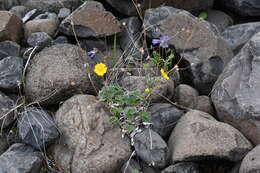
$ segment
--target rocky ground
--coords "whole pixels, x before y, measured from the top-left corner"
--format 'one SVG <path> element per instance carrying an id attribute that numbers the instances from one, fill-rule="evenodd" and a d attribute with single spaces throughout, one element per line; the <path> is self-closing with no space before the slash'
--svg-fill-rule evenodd
<path id="1" fill-rule="evenodd" d="M 156 0 L 0 0 L 0 122 L 1 126 L 0 145 L 0 173 L 216 173 L 260 173 L 260 25 L 260 0 L 254 0 Z M 104 88 L 117 83 L 122 89 L 123 96 L 112 100 L 104 99 L 107 93 Z M 135 95 L 131 95 L 132 91 L 142 94 L 135 104 Z M 154 62 L 157 56 L 159 63 Z M 124 112 L 125 106 L 129 112 Z"/>

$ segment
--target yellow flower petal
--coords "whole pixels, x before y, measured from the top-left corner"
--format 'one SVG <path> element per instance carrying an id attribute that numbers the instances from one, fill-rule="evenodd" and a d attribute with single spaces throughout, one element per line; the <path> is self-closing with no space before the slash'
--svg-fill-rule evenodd
<path id="1" fill-rule="evenodd" d="M 106 64 L 102 63 L 98 63 L 100 64 L 96 64 L 93 71 L 99 76 L 103 76 L 107 71 L 107 67 Z"/>
<path id="2" fill-rule="evenodd" d="M 144 90 L 146 93 L 150 93 L 152 91 L 148 88 L 147 88 Z"/>
<path id="3" fill-rule="evenodd" d="M 164 70 L 165 69 L 161 69 L 160 71 L 163 78 L 167 80 L 169 80 L 169 76 L 168 75 Z"/>

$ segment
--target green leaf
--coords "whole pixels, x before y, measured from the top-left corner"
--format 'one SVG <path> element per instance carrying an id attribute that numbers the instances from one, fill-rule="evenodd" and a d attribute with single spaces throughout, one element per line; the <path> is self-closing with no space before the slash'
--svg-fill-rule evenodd
<path id="1" fill-rule="evenodd" d="M 127 124 L 123 125 L 123 128 L 130 132 L 132 132 L 135 128 L 135 126 L 130 124 Z"/>
<path id="2" fill-rule="evenodd" d="M 140 116 L 143 122 L 150 122 L 150 113 L 148 112 L 142 111 L 141 113 L 140 111 Z"/>
<path id="3" fill-rule="evenodd" d="M 134 169 L 134 171 L 133 169 L 131 173 L 140 173 L 140 171 L 136 169 Z"/>
<path id="4" fill-rule="evenodd" d="M 205 12 L 201 12 L 198 17 L 198 18 L 203 19 L 204 19 L 204 20 L 208 18 L 208 13 L 204 11 Z"/>
<path id="5" fill-rule="evenodd" d="M 130 108 L 128 107 L 124 109 L 125 116 L 128 120 L 132 121 L 130 120 L 134 120 L 135 117 L 138 112 L 135 108 Z"/>
<path id="6" fill-rule="evenodd" d="M 119 119 L 118 117 L 114 116 L 110 119 L 109 123 L 110 122 L 111 124 L 115 124 L 118 123 Z"/>

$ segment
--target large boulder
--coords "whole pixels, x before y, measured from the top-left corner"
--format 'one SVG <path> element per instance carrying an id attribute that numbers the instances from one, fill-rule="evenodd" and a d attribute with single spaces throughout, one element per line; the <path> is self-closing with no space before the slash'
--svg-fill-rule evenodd
<path id="1" fill-rule="evenodd" d="M 232 125 L 238 129 L 249 139 L 255 144 L 260 144 L 260 123 L 259 119 L 260 115 L 260 89 L 259 91 L 260 81 L 259 75 L 260 71 L 260 65 L 259 61 L 260 53 L 260 32 L 258 32 L 241 50 L 232 60 L 225 69 L 215 84 L 213 88 L 211 97 L 216 109 L 218 118 L 222 121 L 226 122 Z"/>
<path id="2" fill-rule="evenodd" d="M 258 0 L 220 0 L 220 2 L 224 7 L 236 12 L 241 15 L 244 16 L 260 16 L 260 1 Z"/>
<path id="3" fill-rule="evenodd" d="M 22 144 L 16 143 L 18 144 L 13 144 L 7 151 L 0 156 L 0 172 L 3 173 L 39 173 L 43 163 L 43 156 L 40 152 L 36 151 L 31 147 L 24 144 Z"/>
<path id="4" fill-rule="evenodd" d="M 54 153 L 54 157 L 58 164 L 62 166 L 67 171 L 73 173 L 99 173 L 103 172 L 110 173 L 114 173 L 120 170 L 124 162 L 128 160 L 131 153 L 130 140 L 126 138 L 122 138 L 121 129 L 117 126 L 113 125 L 109 122 L 110 118 L 109 113 L 104 108 L 102 103 L 97 100 L 94 96 L 88 95 L 76 95 L 63 103 L 63 104 L 56 113 L 55 118 L 59 129 L 62 135 L 60 139 L 61 143 L 58 142 L 54 147 L 53 151 Z"/>
<path id="5" fill-rule="evenodd" d="M 222 159 L 226 159 L 232 161 L 237 161 L 241 160 L 252 147 L 251 143 L 237 130 L 231 126 L 227 124 L 220 122 L 216 120 L 210 115 L 206 113 L 196 110 L 192 110 L 185 114 L 179 121 L 174 129 L 168 142 L 168 146 L 170 150 L 171 154 L 171 158 L 173 163 L 181 161 L 196 161 L 208 158 Z"/>
<path id="6" fill-rule="evenodd" d="M 15 15 L 7 11 L 0 11 L 0 41 L 9 40 L 17 42 L 20 42 L 21 36 L 22 38 L 23 25 L 21 19 Z"/>
<path id="7" fill-rule="evenodd" d="M 43 11 L 47 11 L 58 12 L 60 8 L 64 8 L 62 7 L 73 9 L 77 8 L 80 5 L 81 1 L 79 0 L 20 0 L 20 4 L 27 7 L 31 9 L 38 9 Z"/>
<path id="8" fill-rule="evenodd" d="M 171 7 L 164 6 L 158 8 L 146 10 L 144 20 L 144 27 L 147 28 L 147 33 L 150 38 L 158 38 L 165 35 L 172 37 L 169 41 L 169 45 L 175 46 L 176 50 L 182 53 L 185 59 L 189 62 L 191 74 L 191 79 L 194 84 L 195 88 L 203 92 L 201 94 L 209 94 L 211 88 L 216 80 L 218 76 L 223 70 L 222 66 L 224 66 L 233 58 L 233 53 L 231 49 L 225 41 L 221 38 L 216 26 L 211 24 L 204 20 L 197 18 L 189 13 L 189 12 Z"/>
<path id="9" fill-rule="evenodd" d="M 65 19 L 64 19 L 60 25 L 59 29 L 62 33 L 73 36 L 76 34 L 76 36 L 81 37 L 103 37 L 112 35 L 121 31 L 120 24 L 120 23 L 113 15 L 113 14 L 105 10 L 105 9 L 101 3 L 94 1 L 87 1 L 83 4 L 70 15 Z"/>
<path id="10" fill-rule="evenodd" d="M 246 23 L 234 25 L 227 28 L 221 34 L 222 38 L 227 42 L 235 54 L 237 54 L 239 51 L 252 37 L 254 35 L 260 31 L 260 22 L 253 22 L 249 23 Z"/>
<path id="11" fill-rule="evenodd" d="M 29 101 L 34 101 L 39 102 L 46 105 L 56 104 L 76 94 L 83 93 L 96 94 L 95 88 L 99 89 L 101 86 L 101 81 L 99 76 L 94 75 L 91 67 L 85 67 L 84 64 L 88 63 L 88 58 L 85 52 L 80 48 L 74 45 L 68 44 L 58 44 L 44 49 L 33 58 L 31 64 L 27 70 L 27 74 L 25 80 L 25 94 Z M 90 81 L 89 77 L 91 77 L 92 82 Z"/>
<path id="12" fill-rule="evenodd" d="M 239 171 L 239 173 L 256 173 L 260 172 L 260 145 L 258 145 L 246 155 L 242 161 Z"/>

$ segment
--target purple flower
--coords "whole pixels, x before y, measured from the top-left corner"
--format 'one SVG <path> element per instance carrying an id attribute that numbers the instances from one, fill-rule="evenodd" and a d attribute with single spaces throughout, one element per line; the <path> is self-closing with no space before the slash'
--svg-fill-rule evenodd
<path id="1" fill-rule="evenodd" d="M 92 59 L 93 59 L 98 51 L 96 48 L 93 48 L 93 50 L 87 52 L 87 55 Z"/>
<path id="2" fill-rule="evenodd" d="M 152 39 L 152 43 L 153 45 L 160 44 L 160 47 L 164 48 L 168 48 L 169 47 L 168 42 L 171 38 L 170 36 L 160 36 L 160 39 Z"/>

